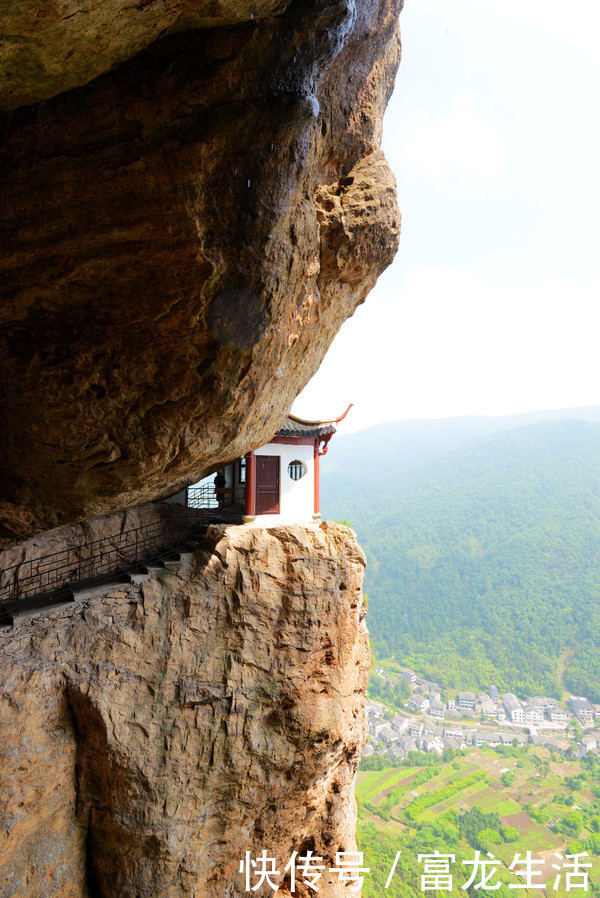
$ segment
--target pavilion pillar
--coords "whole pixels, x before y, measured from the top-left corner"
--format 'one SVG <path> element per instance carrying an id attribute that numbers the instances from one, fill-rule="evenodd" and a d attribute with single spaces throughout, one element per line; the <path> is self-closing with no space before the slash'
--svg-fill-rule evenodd
<path id="1" fill-rule="evenodd" d="M 250 523 L 255 520 L 256 514 L 256 458 L 254 452 L 251 451 L 246 454 L 246 473 L 245 496 L 245 513 L 243 517 L 244 523 Z"/>
<path id="2" fill-rule="evenodd" d="M 314 444 L 314 507 L 313 520 L 318 522 L 321 518 L 320 509 L 320 468 L 319 457 L 320 459 L 319 448 L 320 442 L 318 438 L 316 438 Z"/>

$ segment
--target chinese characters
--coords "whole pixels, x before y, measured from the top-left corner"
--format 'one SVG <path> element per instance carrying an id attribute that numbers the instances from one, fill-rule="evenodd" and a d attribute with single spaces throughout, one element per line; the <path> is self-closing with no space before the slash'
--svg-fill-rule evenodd
<path id="1" fill-rule="evenodd" d="M 335 864 L 327 868 L 323 857 L 308 851 L 301 853 L 294 851 L 283 868 L 278 868 L 277 859 L 263 850 L 256 858 L 247 850 L 238 871 L 245 876 L 245 891 L 256 892 L 264 885 L 276 892 L 285 876 L 293 895 L 299 881 L 316 893 L 327 869 L 333 879 L 345 886 L 349 894 L 361 891 L 365 878 L 372 870 L 364 865 L 363 851 L 338 851 L 335 856 Z M 492 853 L 487 852 L 485 858 L 478 849 L 472 859 L 462 860 L 460 877 L 455 873 L 456 857 L 453 853 L 443 854 L 437 849 L 431 853 L 418 855 L 418 861 L 422 868 L 420 879 L 420 891 L 450 891 L 457 886 L 465 891 L 471 888 L 483 891 L 496 891 L 502 884 L 497 875 L 503 864 Z M 512 861 L 505 870 L 515 881 L 508 882 L 508 888 L 537 890 L 550 889 L 556 892 L 562 884 L 567 893 L 576 889 L 588 892 L 589 884 L 588 868 L 592 866 L 587 852 L 553 856 L 559 863 L 551 865 L 556 874 L 551 883 L 543 881 L 544 860 L 535 857 L 528 851 L 523 855 L 515 854 Z M 401 852 L 397 851 L 384 888 L 387 890 L 396 874 Z"/>

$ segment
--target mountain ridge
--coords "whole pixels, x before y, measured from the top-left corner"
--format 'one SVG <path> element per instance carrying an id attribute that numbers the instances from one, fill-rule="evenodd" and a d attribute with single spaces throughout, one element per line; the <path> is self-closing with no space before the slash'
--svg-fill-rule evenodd
<path id="1" fill-rule="evenodd" d="M 595 660 L 600 646 L 600 434 L 599 408 L 584 409 L 590 420 L 569 416 L 539 419 L 471 439 L 448 450 L 399 461 L 381 441 L 371 449 L 378 462 L 365 473 L 359 458 L 344 461 L 343 473 L 324 476 L 323 505 L 335 517 L 351 518 L 369 560 L 366 588 L 370 598 L 369 625 L 377 654 L 394 654 L 444 685 L 477 688 L 493 681 L 512 692 L 562 694 L 559 659 L 568 649 L 576 651 L 564 675 L 567 688 L 600 699 L 600 664 Z M 454 420 L 451 442 L 461 435 Z"/>

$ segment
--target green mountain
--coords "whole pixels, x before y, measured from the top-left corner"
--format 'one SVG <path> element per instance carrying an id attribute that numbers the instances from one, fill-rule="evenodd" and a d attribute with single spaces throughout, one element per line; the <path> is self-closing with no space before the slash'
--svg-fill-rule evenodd
<path id="1" fill-rule="evenodd" d="M 365 589 L 369 596 L 368 623 L 378 656 L 395 656 L 447 687 L 479 688 L 493 682 L 500 688 L 523 694 L 544 693 L 560 696 L 564 688 L 600 700 L 600 409 L 581 410 L 590 420 L 569 419 L 556 412 L 557 420 L 505 419 L 453 419 L 443 422 L 399 422 L 336 440 L 335 467 L 324 465 L 323 506 L 330 518 L 351 519 L 369 560 Z"/>

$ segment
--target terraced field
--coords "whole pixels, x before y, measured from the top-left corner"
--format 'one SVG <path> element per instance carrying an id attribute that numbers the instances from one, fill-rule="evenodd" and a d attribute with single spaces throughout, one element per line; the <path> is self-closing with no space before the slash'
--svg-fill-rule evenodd
<path id="1" fill-rule="evenodd" d="M 572 887 L 567 893 L 564 870 L 555 889 L 556 871 L 552 865 L 561 863 L 554 855 L 588 853 L 583 860 L 590 863 L 587 893 L 600 893 L 600 765 L 556 758 L 543 748 L 514 751 L 514 756 L 501 756 L 489 749 L 472 749 L 450 763 L 426 767 L 403 767 L 359 773 L 357 789 L 359 808 L 359 841 L 373 872 L 363 883 L 363 898 L 420 895 L 423 865 L 418 863 L 418 854 L 437 850 L 455 855 L 458 870 L 453 889 L 439 890 L 462 896 L 466 868 L 461 861 L 473 859 L 476 850 L 492 853 L 499 863 L 497 878 L 502 884 L 494 895 L 515 898 L 515 894 L 550 895 L 584 894 L 584 889 Z M 545 889 L 518 888 L 526 882 L 507 869 L 516 855 L 525 856 L 532 853 L 536 874 L 530 885 L 546 884 Z M 402 851 L 394 877 L 387 890 L 384 885 L 397 851 Z M 477 833 L 477 820 L 488 821 Z"/>

